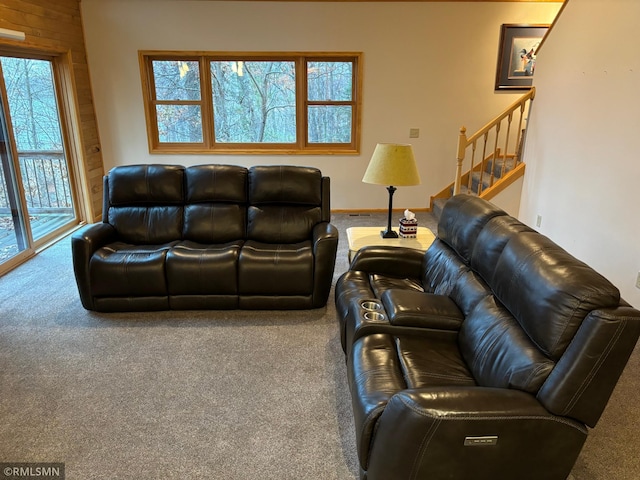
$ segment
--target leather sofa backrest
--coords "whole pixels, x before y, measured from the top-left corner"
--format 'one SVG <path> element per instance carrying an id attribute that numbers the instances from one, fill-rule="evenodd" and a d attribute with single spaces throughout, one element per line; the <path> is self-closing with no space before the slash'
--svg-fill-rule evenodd
<path id="1" fill-rule="evenodd" d="M 519 389 L 533 394 L 551 413 L 572 417 L 593 427 L 597 422 L 640 334 L 639 313 L 621 301 L 618 289 L 601 275 L 571 255 L 549 239 L 513 218 L 481 204 L 487 203 L 476 197 L 462 196 L 446 203 L 447 218 L 439 223 L 439 231 L 461 256 L 470 252 L 470 268 L 486 282 L 491 293 L 479 301 L 466 316 L 458 336 L 460 350 L 476 380 L 480 386 Z M 436 239 L 434 251 L 424 255 L 428 266 L 430 256 L 442 256 L 442 248 Z M 483 217 L 492 216 L 486 221 L 468 219 L 467 212 L 480 212 Z M 448 284 L 450 272 L 439 277 Z M 448 269 L 454 262 L 452 258 L 447 258 Z M 468 276 L 460 274 L 456 283 L 461 286 L 460 279 Z M 464 271 L 458 264 L 454 270 Z M 455 240 L 456 232 L 463 236 Z"/>
<path id="2" fill-rule="evenodd" d="M 183 232 L 183 238 L 204 244 L 228 242 L 245 238 L 246 234 L 247 186 L 248 171 L 243 167 L 227 165 L 202 165 L 185 168 L 185 183 L 186 187 Z"/>
<path id="3" fill-rule="evenodd" d="M 470 268 L 471 258 L 478 235 L 482 232 L 486 224 L 495 218 L 507 217 L 506 212 L 491 204 L 470 195 L 458 195 L 448 200 L 443 209 L 438 225 L 438 236 L 424 256 L 422 284 L 427 292 L 450 296 L 465 315 L 469 314 L 479 301 L 491 293 L 490 289 L 480 276 Z"/>
<path id="4" fill-rule="evenodd" d="M 103 216 L 116 230 L 121 241 L 138 244 L 158 244 L 180 239 L 183 219 L 184 172 L 182 167 L 166 165 L 129 165 L 116 167 L 105 177 L 104 186 L 108 203 Z"/>
<path id="5" fill-rule="evenodd" d="M 505 245 L 516 233 L 522 230 L 517 221 L 495 206 L 474 196 L 460 195 L 449 200 L 444 207 L 438 226 L 438 237 L 425 254 L 423 285 L 429 279 L 425 289 L 436 293 L 450 296 L 466 316 L 458 336 L 461 353 L 479 385 L 498 388 L 513 388 L 536 394 L 555 365 L 528 336 L 511 312 L 500 303 L 492 289 L 494 277 L 502 275 L 494 272 Z"/>
<path id="6" fill-rule="evenodd" d="M 293 243 L 311 239 L 314 227 L 318 222 L 330 222 L 330 179 L 322 176 L 320 170 L 310 167 L 288 166 L 257 166 L 249 169 L 231 165 L 204 165 L 189 167 L 170 165 L 141 164 L 114 167 L 104 178 L 104 198 L 103 221 L 113 225 L 121 241 L 138 244 L 157 244 L 184 239 L 206 244 L 248 239 L 271 243 Z"/>
<path id="7" fill-rule="evenodd" d="M 247 239 L 271 243 L 293 243 L 311 239 L 313 227 L 323 220 L 323 177 L 318 169 L 307 167 L 273 166 L 256 166 L 249 169 L 248 178 L 248 210 Z"/>
<path id="8" fill-rule="evenodd" d="M 438 238 L 453 248 L 465 263 L 469 264 L 476 239 L 486 223 L 496 216 L 505 216 L 507 213 L 490 203 L 471 195 L 457 195 L 448 200 L 443 209 L 438 225 Z"/>
<path id="9" fill-rule="evenodd" d="M 542 353 L 538 347 L 527 335 L 512 314 L 491 294 L 484 298 L 464 320 L 459 333 L 459 342 L 460 350 L 478 384 L 486 387 L 519 389 L 535 395 L 555 366 L 554 362 Z"/>
<path id="10" fill-rule="evenodd" d="M 422 284 L 426 292 L 449 296 L 466 316 L 470 313 L 478 302 L 483 298 L 491 294 L 491 291 L 484 281 L 463 262 L 453 249 L 437 237 L 425 254 L 423 261 L 423 273 Z"/>
<path id="11" fill-rule="evenodd" d="M 495 295 L 514 316 L 522 328 L 543 353 L 555 361 L 561 357 L 582 322 L 589 313 L 595 309 L 617 307 L 621 301 L 618 289 L 602 276 L 585 264 L 572 256 L 545 236 L 534 232 L 524 232 L 512 237 L 506 245 L 496 264 L 496 272 L 491 285 Z"/>
<path id="12" fill-rule="evenodd" d="M 495 217 L 489 220 L 478 234 L 473 247 L 470 261 L 471 267 L 475 271 L 488 283 L 493 283 L 497 262 L 506 244 L 511 237 L 522 232 L 533 232 L 534 230 L 519 221 L 513 217 L 506 215 Z"/>
<path id="13" fill-rule="evenodd" d="M 620 307 L 619 291 L 602 276 L 545 237 L 535 232 L 522 232 L 512 236 L 506 244 L 497 262 L 491 286 L 494 292 L 490 299 L 480 303 L 464 321 L 459 336 L 459 344 L 464 357 L 477 381 L 484 386 L 515 388 L 531 393 L 552 413 L 573 418 L 593 427 L 598 421 L 638 337 L 640 324 L 637 311 L 630 309 L 637 318 L 625 318 L 625 307 Z"/>

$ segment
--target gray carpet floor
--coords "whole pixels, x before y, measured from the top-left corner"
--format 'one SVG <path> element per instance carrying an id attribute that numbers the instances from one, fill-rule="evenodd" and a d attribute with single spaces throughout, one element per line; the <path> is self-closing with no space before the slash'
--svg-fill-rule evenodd
<path id="1" fill-rule="evenodd" d="M 85 311 L 79 303 L 72 270 L 69 238 L 64 239 L 0 279 L 0 462 L 65 462 L 67 480 L 158 479 L 290 479 L 347 480 L 358 476 L 350 398 L 338 332 L 332 291 L 327 308 L 308 311 L 217 311 L 103 314 Z M 637 406 L 640 353 L 637 348 L 602 419 L 590 436 L 572 475 L 572 480 L 640 479 L 639 449 L 640 411 Z M 341 234 L 335 278 L 348 268 L 345 228 L 356 225 L 384 225 L 386 216 L 335 214 L 333 220 Z M 430 214 L 418 214 L 419 224 L 434 229 L 435 223 Z"/>

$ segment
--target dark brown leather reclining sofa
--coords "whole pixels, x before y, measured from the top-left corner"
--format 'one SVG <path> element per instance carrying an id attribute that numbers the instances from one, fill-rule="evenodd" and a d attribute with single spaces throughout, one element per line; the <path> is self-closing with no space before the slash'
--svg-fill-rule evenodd
<path id="1" fill-rule="evenodd" d="M 619 292 L 610 282 L 545 237 L 489 203 L 474 196 L 460 195 L 448 201 L 439 220 L 437 238 L 427 252 L 389 247 L 369 247 L 359 251 L 347 271 L 337 282 L 335 294 L 353 404 L 361 477 L 371 480 L 439 479 L 476 480 L 560 480 L 568 477 L 590 429 L 596 425 L 640 335 L 640 313 L 621 300 Z"/>
<path id="2" fill-rule="evenodd" d="M 104 179 L 103 222 L 90 225 L 72 236 L 74 270 L 82 304 L 87 309 L 101 311 L 128 311 L 186 309 L 295 309 L 318 308 L 326 305 L 332 282 L 338 239 L 337 229 L 330 223 L 330 181 L 315 168 L 290 166 L 258 166 L 247 169 L 239 166 L 207 165 L 189 167 L 160 165 L 131 165 L 115 167 Z"/>

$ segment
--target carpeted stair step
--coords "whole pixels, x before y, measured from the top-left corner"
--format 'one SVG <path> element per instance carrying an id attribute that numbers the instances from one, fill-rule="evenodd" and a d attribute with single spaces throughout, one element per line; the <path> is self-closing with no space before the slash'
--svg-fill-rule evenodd
<path id="1" fill-rule="evenodd" d="M 490 184 L 492 168 L 494 176 L 494 182 L 501 177 L 503 165 L 505 174 L 515 168 L 516 162 L 516 158 L 510 157 L 508 158 L 499 158 L 495 160 L 490 160 L 486 162 L 484 173 L 482 176 L 483 190 L 489 188 Z M 478 188 L 481 178 L 480 172 L 474 172 L 472 175 L 472 186 L 470 191 L 466 184 L 461 186 L 461 193 L 477 195 Z M 439 219 L 443 208 L 448 198 L 438 198 L 433 201 L 432 213 Z M 453 196 L 453 185 L 450 190 L 450 195 Z"/>
<path id="2" fill-rule="evenodd" d="M 473 172 L 471 176 L 472 177 L 471 194 L 477 194 L 479 185 L 482 180 L 482 190 L 486 189 L 490 187 L 490 182 L 491 178 L 490 174 L 484 173 L 484 175 L 481 175 L 481 172 Z"/>
<path id="3" fill-rule="evenodd" d="M 503 165 L 504 165 L 504 175 L 515 168 L 516 160 L 513 156 L 510 158 L 499 158 L 495 160 L 490 160 L 486 162 L 485 168 L 485 172 L 490 175 L 493 168 L 493 174 L 496 179 L 501 178 Z"/>

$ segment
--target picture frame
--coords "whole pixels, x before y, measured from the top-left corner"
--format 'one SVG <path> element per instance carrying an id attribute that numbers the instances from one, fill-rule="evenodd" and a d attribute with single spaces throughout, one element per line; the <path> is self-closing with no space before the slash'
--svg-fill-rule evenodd
<path id="1" fill-rule="evenodd" d="M 534 25 L 522 24 L 503 24 L 501 30 L 495 86 L 495 90 L 506 90 L 510 89 L 527 90 L 531 88 L 532 84 L 537 50 L 548 30 L 551 25 L 538 24 Z"/>

